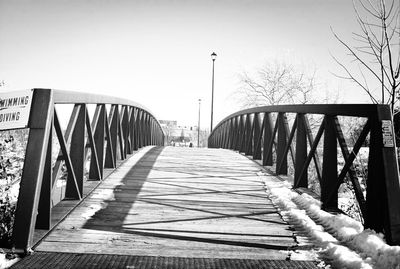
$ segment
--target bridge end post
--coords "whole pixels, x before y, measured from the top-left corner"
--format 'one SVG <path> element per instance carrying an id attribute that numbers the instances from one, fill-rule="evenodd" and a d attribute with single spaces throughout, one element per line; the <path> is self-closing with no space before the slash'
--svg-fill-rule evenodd
<path id="1" fill-rule="evenodd" d="M 367 214 L 365 218 L 365 224 L 366 228 L 371 228 L 378 232 L 384 232 L 388 243 L 394 245 L 400 245 L 400 186 L 397 156 L 394 134 L 392 117 L 388 106 L 380 105 L 377 108 L 377 113 L 371 122 L 370 145 L 368 168 L 367 191 L 366 203 L 367 207 Z"/>
<path id="2" fill-rule="evenodd" d="M 25 158 L 30 162 L 25 162 L 20 185 L 20 189 L 17 204 L 13 229 L 12 242 L 13 247 L 17 249 L 21 249 L 25 251 L 29 250 L 32 244 L 34 230 L 36 223 L 40 194 L 46 162 L 46 155 L 51 129 L 54 107 L 52 90 L 48 89 L 35 89 L 32 98 L 32 103 L 29 122 L 28 126 L 30 129 Z"/>

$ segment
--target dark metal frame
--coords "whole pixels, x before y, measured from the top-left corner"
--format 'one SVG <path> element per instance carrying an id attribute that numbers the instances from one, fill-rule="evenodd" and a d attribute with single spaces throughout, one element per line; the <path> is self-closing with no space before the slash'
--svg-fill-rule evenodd
<path id="1" fill-rule="evenodd" d="M 83 196 L 84 172 L 84 166 L 90 148 L 91 154 L 89 176 L 90 180 L 102 180 L 104 168 L 117 168 L 117 159 L 124 160 L 130 154 L 142 147 L 149 145 L 164 145 L 164 134 L 159 123 L 148 109 L 137 103 L 123 99 L 106 96 L 85 94 L 76 92 L 60 91 L 45 89 L 34 89 L 28 129 L 30 128 L 23 172 L 21 180 L 14 225 L 12 243 L 16 249 L 28 250 L 32 245 L 35 228 L 47 230 L 51 229 L 52 199 L 52 194 L 62 163 L 65 162 L 68 174 L 64 199 L 81 200 Z M 54 104 L 73 104 L 74 106 L 67 128 L 63 134 Z M 51 162 L 53 131 L 54 130 L 60 144 L 60 151 L 54 167 Z M 87 108 L 87 104 L 96 104 L 96 109 L 91 123 L 90 121 Z M 111 104 L 111 110 L 107 113 L 106 104 Z"/>
<path id="2" fill-rule="evenodd" d="M 262 166 L 273 166 L 272 154 L 274 145 L 276 152 L 276 162 L 275 171 L 276 175 L 288 175 L 288 168 L 287 159 L 290 152 L 294 167 L 294 188 L 308 188 L 308 167 L 313 159 L 321 188 L 321 199 L 324 209 L 338 209 L 338 190 L 346 175 L 352 183 L 365 223 L 365 227 L 373 229 L 378 232 L 384 232 L 387 241 L 391 244 L 400 244 L 400 183 L 394 135 L 390 138 L 393 146 L 384 146 L 384 133 L 382 129 L 382 121 L 391 121 L 391 133 L 394 134 L 392 117 L 389 106 L 384 105 L 356 104 L 335 105 L 288 105 L 257 107 L 240 111 L 228 116 L 219 123 L 209 137 L 208 145 L 212 148 L 223 148 L 236 150 L 247 155 L 251 155 L 255 160 L 262 160 Z M 347 146 L 337 116 L 366 117 L 367 121 L 351 152 Z M 369 133 L 370 139 L 368 166 L 367 191 L 365 198 L 353 168 L 353 161 Z M 315 137 L 313 137 L 308 120 L 307 114 L 319 114 L 324 116 L 323 120 Z M 338 174 L 337 163 L 338 144 L 345 161 L 343 169 Z M 317 148 L 323 134 L 324 135 L 322 167 L 317 154 Z M 286 113 L 292 113 L 296 115 L 292 128 L 290 131 Z M 276 114 L 276 122 L 273 126 L 271 114 Z"/>

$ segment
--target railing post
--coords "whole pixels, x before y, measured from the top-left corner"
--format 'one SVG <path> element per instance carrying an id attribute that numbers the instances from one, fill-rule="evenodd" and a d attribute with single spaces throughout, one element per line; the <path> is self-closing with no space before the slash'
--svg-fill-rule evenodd
<path id="1" fill-rule="evenodd" d="M 153 134 L 154 136 L 153 129 L 154 131 L 153 126 L 153 121 L 152 117 L 149 117 L 149 125 L 150 135 L 149 137 L 150 145 L 153 145 Z"/>
<path id="2" fill-rule="evenodd" d="M 135 108 L 133 107 L 130 108 L 129 121 L 129 139 L 130 141 L 129 154 L 132 154 L 134 150 L 134 118 L 134 114 Z"/>
<path id="3" fill-rule="evenodd" d="M 338 206 L 338 198 L 337 179 L 338 175 L 337 170 L 337 140 L 335 132 L 335 124 L 333 116 L 325 116 L 325 129 L 324 134 L 323 157 L 322 179 L 321 184 L 321 200 L 323 208 L 332 209 L 336 209 Z M 329 194 L 333 193 L 333 195 Z"/>
<path id="4" fill-rule="evenodd" d="M 37 216 L 39 201 L 39 194 L 41 190 L 46 161 L 47 149 L 49 142 L 53 114 L 54 110 L 53 95 L 51 90 L 37 89 L 33 93 L 29 124 L 30 131 L 25 158 L 30 162 L 25 162 L 20 184 L 20 188 L 15 216 L 12 239 L 12 243 L 15 248 L 27 250 L 31 247 Z"/>
<path id="5" fill-rule="evenodd" d="M 273 130 L 272 125 L 270 113 L 264 113 L 264 120 L 263 118 L 264 124 L 264 128 L 263 149 L 263 155 L 262 160 L 263 166 L 272 166 L 273 162 L 272 153 L 272 148 L 269 148 L 270 144 L 272 146 L 274 138 Z"/>
<path id="6" fill-rule="evenodd" d="M 222 147 L 226 149 L 230 148 L 229 147 L 230 136 L 231 124 L 230 125 L 231 121 L 229 120 L 225 122 L 225 123 L 224 140 L 223 145 Z"/>
<path id="7" fill-rule="evenodd" d="M 254 116 L 253 122 L 254 126 L 254 130 L 253 151 L 253 159 L 256 160 L 261 160 L 261 133 L 260 120 L 259 113 L 255 113 Z"/>
<path id="8" fill-rule="evenodd" d="M 138 150 L 138 116 L 138 108 L 134 108 L 133 114 L 133 118 L 131 118 L 133 131 L 133 150 L 136 151 Z"/>
<path id="9" fill-rule="evenodd" d="M 307 133 L 305 119 L 305 114 L 297 114 L 297 123 L 296 144 L 295 171 L 294 182 L 294 186 L 308 188 L 308 175 L 307 170 L 301 175 L 302 170 L 307 158 Z"/>
<path id="10" fill-rule="evenodd" d="M 229 126 L 228 135 L 227 148 L 229 149 L 233 149 L 233 145 L 234 131 L 235 131 L 234 128 L 234 119 L 232 118 L 230 119 L 229 120 Z"/>
<path id="11" fill-rule="evenodd" d="M 246 149 L 248 145 L 249 134 L 250 130 L 248 129 L 252 128 L 250 126 L 250 119 L 249 114 L 246 114 L 245 117 L 246 117 L 242 131 L 242 139 L 241 146 L 239 152 L 242 153 L 246 153 Z"/>
<path id="12" fill-rule="evenodd" d="M 149 144 L 148 141 L 149 132 L 148 119 L 148 115 L 145 111 L 144 113 L 143 120 L 143 146 L 147 146 Z"/>
<path id="13" fill-rule="evenodd" d="M 78 104 L 79 108 L 78 117 L 72 134 L 70 152 L 70 157 L 76 180 L 76 185 L 72 176 L 68 172 L 68 176 L 66 185 L 65 198 L 70 199 L 80 199 L 83 194 L 84 165 L 85 159 L 85 144 L 86 122 L 86 104 Z M 77 183 L 78 190 L 75 188 Z"/>
<path id="14" fill-rule="evenodd" d="M 235 128 L 234 134 L 233 149 L 235 150 L 239 150 L 240 147 L 239 146 L 240 129 L 240 119 L 242 119 L 238 116 L 236 116 L 235 119 L 235 124 L 234 122 Z"/>
<path id="15" fill-rule="evenodd" d="M 113 167 L 116 167 L 117 154 L 117 150 L 118 130 L 118 124 L 119 118 L 118 105 L 112 105 L 110 111 L 109 117 L 108 120 L 110 127 L 110 140 L 111 144 L 112 154 L 114 157 L 114 162 Z"/>
<path id="16" fill-rule="evenodd" d="M 287 162 L 287 156 L 285 153 L 285 149 L 287 145 L 287 136 L 288 136 L 286 127 L 285 125 L 286 117 L 285 113 L 279 113 L 278 116 L 278 122 L 277 120 L 278 128 L 278 133 L 277 154 L 277 169 L 278 169 L 279 166 L 279 170 L 275 170 L 277 175 L 287 175 L 287 171 L 288 167 Z"/>
<path id="17" fill-rule="evenodd" d="M 103 179 L 104 161 L 104 149 L 105 135 L 106 115 L 105 108 L 105 104 L 99 104 L 96 109 L 96 113 L 98 113 L 97 117 L 97 121 L 94 127 L 95 127 L 93 131 L 94 133 L 94 140 L 97 156 L 98 163 L 100 171 L 100 179 Z M 96 176 L 97 165 L 94 158 L 91 158 L 89 174 L 89 178 L 95 178 Z"/>
<path id="18" fill-rule="evenodd" d="M 215 144 L 216 142 L 216 148 L 221 148 L 221 143 L 223 135 L 224 128 L 223 124 L 220 128 L 217 129 L 215 133 L 216 133 L 216 139 Z"/>
<path id="19" fill-rule="evenodd" d="M 121 105 L 121 110 L 118 115 L 117 124 L 117 134 L 118 140 L 117 138 L 119 148 L 118 149 L 118 150 L 120 154 L 120 159 L 122 160 L 126 159 L 125 149 L 124 145 L 125 141 L 124 142 L 123 125 L 122 127 L 123 119 L 123 115 L 125 114 L 126 106 Z"/>
<path id="20" fill-rule="evenodd" d="M 244 142 L 243 141 L 243 140 L 245 136 L 245 129 L 244 116 L 243 114 L 239 116 L 239 130 L 237 138 L 238 143 L 237 144 L 237 150 L 240 152 L 242 152 L 242 146 Z"/>
<path id="21" fill-rule="evenodd" d="M 123 146 L 123 153 L 124 159 L 126 158 L 128 153 L 129 153 L 130 142 L 129 141 L 129 106 L 124 106 L 124 109 L 122 110 L 121 121 L 121 128 L 123 140 L 124 141 Z"/>
<path id="22" fill-rule="evenodd" d="M 251 114 L 247 114 L 248 119 L 249 117 L 247 132 L 246 136 L 247 138 L 246 148 L 245 155 L 253 155 L 253 151 L 254 133 L 254 127 L 255 117 L 251 118 Z"/>
<path id="23" fill-rule="evenodd" d="M 151 134 L 150 123 L 150 116 L 147 112 L 146 115 L 146 137 L 145 135 L 146 141 L 146 146 L 150 145 L 150 138 Z"/>
<path id="24" fill-rule="evenodd" d="M 151 121 L 152 125 L 152 145 L 156 145 L 156 124 L 154 119 L 152 117 Z"/>
<path id="25" fill-rule="evenodd" d="M 143 116 L 143 112 L 140 108 L 138 111 L 137 124 L 137 128 L 138 144 L 138 148 L 142 148 L 143 146 Z"/>

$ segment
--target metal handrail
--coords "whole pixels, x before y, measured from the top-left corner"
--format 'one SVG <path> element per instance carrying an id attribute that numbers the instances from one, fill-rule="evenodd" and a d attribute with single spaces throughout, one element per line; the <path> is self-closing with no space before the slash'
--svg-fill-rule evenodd
<path id="1" fill-rule="evenodd" d="M 386 105 L 364 104 L 306 104 L 304 105 L 285 105 L 263 106 L 250 108 L 241 110 L 237 112 L 233 113 L 221 120 L 215 128 L 215 129 L 228 119 L 241 115 L 246 114 L 250 114 L 266 112 L 275 112 L 292 113 L 315 114 L 323 115 L 340 116 L 367 117 L 373 115 L 376 111 L 377 107 L 384 106 Z"/>
<path id="2" fill-rule="evenodd" d="M 126 105 L 136 107 L 145 110 L 151 114 L 151 110 L 147 108 L 141 104 L 131 100 L 107 95 L 94 94 L 74 91 L 56 90 L 52 90 L 53 92 L 54 104 L 74 104 L 78 103 L 95 104 L 113 104 Z"/>

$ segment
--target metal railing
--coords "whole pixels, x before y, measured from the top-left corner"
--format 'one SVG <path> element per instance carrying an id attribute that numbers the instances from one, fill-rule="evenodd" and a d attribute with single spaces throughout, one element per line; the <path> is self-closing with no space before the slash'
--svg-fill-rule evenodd
<path id="1" fill-rule="evenodd" d="M 88 176 L 90 180 L 102 180 L 104 168 L 116 168 L 118 160 L 126 159 L 127 155 L 146 145 L 164 145 L 164 135 L 160 125 L 149 110 L 137 103 L 128 100 L 106 96 L 45 89 L 34 89 L 28 126 L 29 134 L 14 223 L 12 242 L 13 246 L 17 249 L 27 250 L 32 246 L 33 236 L 35 229 L 51 230 L 52 204 L 52 196 L 61 168 L 64 162 L 68 174 L 65 189 L 65 199 L 76 200 L 82 199 L 85 173 L 85 161 L 91 162 Z M 66 131 L 63 132 L 55 104 L 72 104 L 73 108 Z M 54 164 L 52 163 L 53 139 L 53 130 L 60 145 L 60 151 Z M 89 104 L 94 104 L 96 108 L 91 121 L 87 108 Z M 90 160 L 88 160 L 88 153 L 90 149 Z"/>
<path id="2" fill-rule="evenodd" d="M 364 221 L 365 227 L 384 233 L 389 244 L 400 244 L 400 187 L 398 166 L 392 119 L 389 106 L 384 105 L 356 104 L 336 105 L 286 105 L 258 107 L 239 111 L 223 119 L 209 136 L 209 147 L 231 149 L 251 156 L 256 160 L 262 160 L 262 166 L 275 166 L 275 175 L 288 175 L 288 157 L 289 151 L 294 168 L 293 188 L 308 188 L 309 184 L 308 172 L 311 161 L 314 161 L 314 165 L 321 189 L 320 198 L 324 209 L 338 209 L 338 191 L 346 176 L 352 184 Z M 361 117 L 365 118 L 366 122 L 357 140 L 350 150 L 347 144 L 339 121 L 338 116 Z M 353 162 L 369 133 L 369 142 L 368 174 L 366 182 L 366 194 L 365 196 L 355 171 Z M 308 118 L 309 114 L 322 115 L 323 119 L 314 138 Z M 345 163 L 342 169 L 338 172 L 338 148 L 340 148 Z M 291 131 L 288 122 L 287 115 L 295 115 Z M 322 166 L 318 155 L 318 149 L 320 141 L 322 145 Z M 272 117 L 277 117 L 274 125 Z M 275 162 L 273 157 L 275 151 Z"/>

